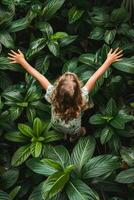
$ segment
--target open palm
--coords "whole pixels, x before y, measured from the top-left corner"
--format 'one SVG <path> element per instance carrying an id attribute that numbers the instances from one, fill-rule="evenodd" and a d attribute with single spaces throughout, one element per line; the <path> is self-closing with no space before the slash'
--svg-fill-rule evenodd
<path id="1" fill-rule="evenodd" d="M 8 53 L 9 56 L 7 57 L 11 60 L 10 63 L 21 63 L 21 61 L 25 59 L 24 56 L 24 55 L 18 48 L 18 53 L 14 52 L 16 51 L 11 50 L 12 53 Z"/>

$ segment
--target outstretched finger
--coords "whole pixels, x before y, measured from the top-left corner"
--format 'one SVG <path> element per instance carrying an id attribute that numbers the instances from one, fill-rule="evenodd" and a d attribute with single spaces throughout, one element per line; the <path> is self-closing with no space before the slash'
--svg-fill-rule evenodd
<path id="1" fill-rule="evenodd" d="M 23 54 L 19 48 L 18 51 L 20 54 Z"/>
<path id="2" fill-rule="evenodd" d="M 11 56 L 11 57 L 15 57 L 15 55 L 10 53 L 7 54 Z"/>
<path id="3" fill-rule="evenodd" d="M 11 60 L 15 60 L 15 59 L 11 57 L 7 57 Z"/>
<path id="4" fill-rule="evenodd" d="M 121 61 L 122 59 L 121 57 L 120 59 L 116 59 L 116 61 Z"/>
<path id="5" fill-rule="evenodd" d="M 113 50 L 112 47 L 108 53 L 111 54 Z"/>
<path id="6" fill-rule="evenodd" d="M 120 55 L 123 51 L 124 50 L 120 50 L 117 54 L 116 52 L 116 55 Z"/>
<path id="7" fill-rule="evenodd" d="M 114 55 L 117 51 L 118 53 L 119 48 L 120 47 L 116 48 L 114 52 L 113 51 Z"/>
<path id="8" fill-rule="evenodd" d="M 116 57 L 119 58 L 123 56 L 123 54 L 121 54 Z"/>
<path id="9" fill-rule="evenodd" d="M 10 61 L 12 62 L 8 62 L 12 64 L 13 63 L 18 63 L 15 61 Z"/>
<path id="10" fill-rule="evenodd" d="M 16 55 L 18 54 L 14 51 L 12 50 L 11 50 L 12 53 Z"/>

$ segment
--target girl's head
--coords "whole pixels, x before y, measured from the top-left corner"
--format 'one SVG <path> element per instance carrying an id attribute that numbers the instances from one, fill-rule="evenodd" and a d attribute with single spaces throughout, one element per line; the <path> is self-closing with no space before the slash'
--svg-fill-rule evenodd
<path id="1" fill-rule="evenodd" d="M 54 106 L 55 111 L 60 117 L 66 121 L 67 121 L 72 118 L 78 117 L 80 113 L 82 106 L 83 108 L 83 103 L 81 91 L 81 84 L 76 74 L 68 72 L 67 72 L 60 76 L 56 82 L 56 86 L 52 97 L 52 102 Z"/>

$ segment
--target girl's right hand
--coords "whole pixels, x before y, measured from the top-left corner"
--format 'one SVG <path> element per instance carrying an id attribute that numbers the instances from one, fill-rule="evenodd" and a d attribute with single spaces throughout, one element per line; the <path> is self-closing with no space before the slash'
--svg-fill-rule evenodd
<path id="1" fill-rule="evenodd" d="M 11 50 L 12 53 L 8 53 L 9 57 L 7 57 L 11 60 L 10 63 L 17 63 L 21 64 L 21 62 L 25 60 L 24 54 L 18 49 L 18 53 L 14 52 L 16 51 Z"/>
<path id="2" fill-rule="evenodd" d="M 118 48 L 114 49 L 116 50 L 110 49 L 110 50 L 108 54 L 107 55 L 107 61 L 111 63 L 112 65 L 113 62 L 120 61 L 123 55 L 123 50 L 121 50 Z"/>

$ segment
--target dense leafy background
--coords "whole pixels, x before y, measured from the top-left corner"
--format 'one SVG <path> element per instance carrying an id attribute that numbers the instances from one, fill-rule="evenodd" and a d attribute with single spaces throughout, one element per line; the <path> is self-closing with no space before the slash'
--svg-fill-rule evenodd
<path id="1" fill-rule="evenodd" d="M 132 0 L 115 1 L 109 0 L 105 1 L 81 0 L 50 0 L 46 1 L 42 0 L 1 0 L 0 7 L 0 122 L 0 200 L 10 200 L 14 199 L 19 200 L 25 199 L 32 200 L 41 200 L 45 199 L 60 200 L 134 200 L 134 89 L 134 35 L 133 18 L 134 4 Z M 73 144 L 63 140 L 63 134 L 55 132 L 49 125 L 50 117 L 50 105 L 45 101 L 44 97 L 45 91 L 34 78 L 25 71 L 20 65 L 14 64 L 10 64 L 7 55 L 10 49 L 18 50 L 18 48 L 23 51 L 28 62 L 43 74 L 53 83 L 59 75 L 69 70 L 76 73 L 84 84 L 95 71 L 103 63 L 110 48 L 116 48 L 118 46 L 124 50 L 124 58 L 120 61 L 113 64 L 102 77 L 98 80 L 94 89 L 90 94 L 90 109 L 86 110 L 82 119 L 82 124 L 87 128 L 87 135 Z"/>

